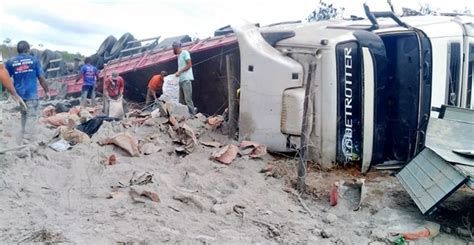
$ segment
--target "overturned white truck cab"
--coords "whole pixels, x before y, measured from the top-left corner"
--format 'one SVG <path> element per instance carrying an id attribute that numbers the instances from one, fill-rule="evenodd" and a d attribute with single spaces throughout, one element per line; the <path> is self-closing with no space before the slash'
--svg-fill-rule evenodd
<path id="1" fill-rule="evenodd" d="M 378 164 L 390 160 L 406 161 L 414 156 L 423 148 L 426 129 L 430 114 L 432 53 L 430 41 L 423 32 L 404 23 L 391 12 L 371 12 L 365 8 L 370 21 L 333 21 L 309 23 L 283 24 L 260 28 L 250 25 L 232 26 L 238 39 L 240 53 L 241 77 L 239 128 L 239 138 L 257 141 L 266 144 L 270 150 L 282 152 L 294 151 L 300 148 L 305 92 L 305 83 L 313 83 L 313 108 L 310 116 L 311 131 L 309 145 L 310 159 L 328 168 L 338 163 L 352 163 L 361 164 L 363 173 L 367 171 L 371 163 Z"/>

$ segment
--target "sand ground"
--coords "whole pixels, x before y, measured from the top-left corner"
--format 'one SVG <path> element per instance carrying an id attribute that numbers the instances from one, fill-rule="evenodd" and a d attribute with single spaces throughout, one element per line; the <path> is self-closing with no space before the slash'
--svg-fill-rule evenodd
<path id="1" fill-rule="evenodd" d="M 472 223 L 474 198 L 472 191 L 462 190 L 444 203 L 435 213 L 424 217 L 396 179 L 387 172 L 372 172 L 362 177 L 355 168 L 324 171 L 312 168 L 307 177 L 307 191 L 301 199 L 308 211 L 290 190 L 294 184 L 296 159 L 286 156 L 268 154 L 260 159 L 237 158 L 229 165 L 223 165 L 209 158 L 215 149 L 201 145 L 192 153 L 184 157 L 176 155 L 168 134 L 153 126 L 132 127 L 125 130 L 120 123 L 105 123 L 89 144 L 79 144 L 64 152 L 57 152 L 48 147 L 35 144 L 25 149 L 0 155 L 0 243 L 35 242 L 61 242 L 79 244 L 158 244 L 163 243 L 186 244 L 263 244 L 286 243 L 321 244 L 385 244 L 388 231 L 414 230 L 426 221 L 433 221 L 441 224 L 441 233 L 433 238 L 419 240 L 408 244 L 473 244 L 472 238 L 460 235 L 457 229 L 465 224 L 463 217 L 470 217 Z M 157 143 L 161 148 L 160 152 L 145 156 L 130 157 L 122 150 L 112 145 L 100 146 L 97 141 L 122 131 L 129 131 L 139 139 L 155 133 L 160 135 Z M 343 204 L 331 207 L 328 198 L 330 187 L 335 181 L 348 180 L 361 177 L 366 179 L 367 195 L 361 209 L 355 212 Z M 19 113 L 13 110 L 14 104 L 4 101 L 0 103 L 1 116 L 0 150 L 15 146 L 19 130 Z M 111 188 L 122 183 L 127 184 L 134 173 L 151 173 L 153 182 L 136 188 L 157 192 L 161 202 L 146 201 L 142 203 L 134 202 L 129 194 L 130 188 Z M 205 129 L 200 120 L 192 120 L 187 123 L 199 133 L 201 139 L 214 139 L 223 143 L 231 143 L 225 135 Z M 51 140 L 54 130 L 38 124 L 37 140 L 45 142 Z M 115 154 L 118 160 L 116 165 L 106 166 L 101 162 L 111 154 Z M 270 177 L 259 171 L 270 164 L 274 169 Z M 177 200 L 181 196 L 189 197 L 188 203 Z"/>

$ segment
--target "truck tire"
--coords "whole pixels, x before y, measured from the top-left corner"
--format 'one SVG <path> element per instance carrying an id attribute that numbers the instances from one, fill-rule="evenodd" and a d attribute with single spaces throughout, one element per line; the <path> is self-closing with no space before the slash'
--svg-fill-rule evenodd
<path id="1" fill-rule="evenodd" d="M 117 40 L 114 36 L 110 35 L 103 41 L 99 48 L 97 52 L 97 55 L 103 57 L 106 52 L 110 52 L 113 47 L 117 41 Z"/>
<path id="2" fill-rule="evenodd" d="M 36 49 L 31 49 L 30 51 L 30 55 L 34 57 L 39 60 L 40 60 L 42 53 L 40 50 Z"/>
<path id="3" fill-rule="evenodd" d="M 129 33 L 125 33 L 125 34 L 121 36 L 119 40 L 115 43 L 108 54 L 104 55 L 104 62 L 108 62 L 108 61 L 116 58 L 120 55 L 120 51 L 127 47 L 127 43 L 130 41 L 136 40 L 135 39 L 133 35 Z"/>
<path id="4" fill-rule="evenodd" d="M 40 57 L 40 62 L 43 69 L 46 69 L 46 67 L 49 63 L 50 60 L 53 59 L 54 55 L 54 52 L 51 50 L 47 49 L 45 50 L 44 50 Z"/>

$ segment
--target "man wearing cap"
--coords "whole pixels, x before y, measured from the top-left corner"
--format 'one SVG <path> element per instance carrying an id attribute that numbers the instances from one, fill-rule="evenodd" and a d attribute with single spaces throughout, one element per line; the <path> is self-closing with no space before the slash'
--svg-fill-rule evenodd
<path id="1" fill-rule="evenodd" d="M 112 75 L 105 80 L 104 83 L 103 89 L 104 99 L 104 112 L 107 116 L 109 114 L 109 110 L 110 100 L 118 100 L 123 98 L 124 86 L 124 82 L 123 77 L 119 76 L 117 72 L 112 72 Z"/>
<path id="2" fill-rule="evenodd" d="M 90 57 L 87 57 L 84 62 L 85 63 L 80 69 L 80 75 L 81 76 L 76 79 L 76 84 L 81 78 L 83 81 L 83 85 L 81 91 L 81 106 L 85 106 L 85 104 L 88 97 L 89 99 L 90 97 L 92 106 L 95 106 L 95 95 L 96 81 L 97 83 L 99 73 L 97 68 L 91 64 L 92 61 Z"/>
<path id="3" fill-rule="evenodd" d="M 162 89 L 164 81 L 164 77 L 168 75 L 166 71 L 161 71 L 160 74 L 157 74 L 152 77 L 149 82 L 148 85 L 146 100 L 146 105 L 149 105 L 152 101 L 152 100 L 156 101 L 158 100 L 158 96 L 162 94 Z"/>
<path id="4" fill-rule="evenodd" d="M 193 115 L 197 113 L 197 108 L 195 108 L 193 103 L 192 96 L 192 82 L 194 79 L 192 68 L 192 63 L 190 53 L 186 50 L 184 50 L 180 47 L 182 46 L 180 42 L 174 42 L 172 46 L 174 54 L 178 56 L 178 71 L 174 74 L 179 77 L 179 102 L 187 106 L 190 113 Z"/>
<path id="5" fill-rule="evenodd" d="M 13 77 L 14 86 L 16 91 L 23 101 L 25 102 L 26 106 L 22 105 L 21 115 L 22 137 L 26 141 L 31 140 L 34 135 L 35 124 L 38 116 L 39 100 L 37 85 L 38 80 L 44 91 L 44 99 L 49 100 L 50 98 L 48 86 L 44 77 L 44 73 L 39 61 L 33 56 L 29 55 L 30 45 L 25 41 L 20 41 L 17 45 L 18 56 L 14 57 L 6 62 L 6 67 L 11 77 Z"/>

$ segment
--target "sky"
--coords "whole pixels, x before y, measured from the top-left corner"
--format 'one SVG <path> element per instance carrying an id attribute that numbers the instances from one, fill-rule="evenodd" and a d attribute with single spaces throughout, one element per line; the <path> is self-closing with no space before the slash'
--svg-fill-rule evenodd
<path id="1" fill-rule="evenodd" d="M 85 55 L 93 55 L 107 35 L 113 35 L 118 39 L 122 34 L 129 32 L 139 39 L 158 36 L 168 37 L 187 34 L 193 37 L 205 38 L 213 35 L 214 30 L 229 24 L 237 24 L 245 22 L 258 23 L 262 25 L 285 21 L 304 20 L 318 5 L 319 0 L 80 0 L 41 0 L 0 0 L 0 40 L 11 39 L 13 45 L 22 40 L 27 40 L 33 47 L 41 49 L 65 50 L 74 53 L 79 52 Z M 401 7 L 419 8 L 419 2 L 427 3 L 444 12 L 450 12 L 456 9 L 463 10 L 466 6 L 474 13 L 474 0 L 392 0 L 396 10 L 401 12 Z M 362 5 L 366 1 L 373 10 L 387 10 L 388 6 L 384 0 L 325 0 L 333 3 L 339 7 L 344 7 L 346 15 L 353 14 L 364 17 Z"/>

